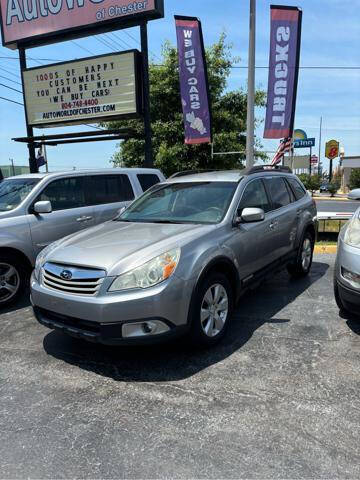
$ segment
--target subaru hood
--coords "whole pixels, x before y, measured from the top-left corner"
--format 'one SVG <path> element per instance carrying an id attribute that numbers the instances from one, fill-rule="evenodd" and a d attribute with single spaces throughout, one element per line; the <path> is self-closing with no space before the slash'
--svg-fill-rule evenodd
<path id="1" fill-rule="evenodd" d="M 54 250 L 47 255 L 45 260 L 66 265 L 72 265 L 92 267 L 106 270 L 108 275 L 116 275 L 142 264 L 158 255 L 176 247 L 180 247 L 192 240 L 214 229 L 216 225 L 170 224 L 130 223 L 115 221 L 110 221 L 71 235 L 60 241 Z"/>

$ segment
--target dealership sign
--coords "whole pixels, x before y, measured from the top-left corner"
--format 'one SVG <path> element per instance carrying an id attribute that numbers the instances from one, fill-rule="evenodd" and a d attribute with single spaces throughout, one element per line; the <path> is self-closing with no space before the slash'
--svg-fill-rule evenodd
<path id="1" fill-rule="evenodd" d="M 135 116 L 141 112 L 141 103 L 139 65 L 139 51 L 133 50 L 131 51 L 99 56 L 80 60 L 27 69 L 23 71 L 25 105 L 28 124 L 33 127 L 46 127 L 104 121 L 122 117 Z"/>
<path id="2" fill-rule="evenodd" d="M 270 138 L 275 139 L 292 137 L 296 103 L 300 50 L 302 11 L 298 7 L 279 6 L 275 6 L 271 5 L 271 26 L 267 104 L 264 138 Z"/>
<path id="3" fill-rule="evenodd" d="M 71 37 L 91 35 L 95 32 L 114 30 L 138 24 L 143 20 L 159 18 L 164 16 L 164 9 L 163 0 L 20 0 L 0 0 L 0 7 L 3 45 L 12 48 L 16 48 L 18 44 L 27 46 L 31 46 L 66 40 Z"/>
<path id="4" fill-rule="evenodd" d="M 331 140 L 327 142 L 325 148 L 325 157 L 331 160 L 339 156 L 339 142 L 335 140 Z"/>
<path id="5" fill-rule="evenodd" d="M 211 143 L 211 116 L 207 72 L 204 46 L 201 26 L 201 22 L 196 18 L 175 16 L 178 49 L 180 82 L 181 98 L 185 130 L 185 144 L 192 144 Z"/>

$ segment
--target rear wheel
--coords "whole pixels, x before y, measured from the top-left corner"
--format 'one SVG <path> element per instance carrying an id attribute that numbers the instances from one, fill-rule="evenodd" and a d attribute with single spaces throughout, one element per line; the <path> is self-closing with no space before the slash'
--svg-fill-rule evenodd
<path id="1" fill-rule="evenodd" d="M 226 277 L 220 273 L 214 273 L 207 278 L 198 286 L 189 316 L 189 321 L 191 325 L 190 333 L 191 341 L 197 345 L 204 346 L 210 346 L 214 345 L 222 339 L 225 333 L 232 315 L 233 307 L 233 294 L 231 286 Z"/>
<path id="2" fill-rule="evenodd" d="M 313 258 L 314 242 L 313 237 L 309 231 L 306 231 L 304 234 L 294 263 L 288 265 L 287 269 L 289 273 L 292 277 L 298 278 L 306 276 L 309 272 L 311 268 Z"/>
<path id="3" fill-rule="evenodd" d="M 17 259 L 13 256 L 0 256 L 0 308 L 15 302 L 24 291 L 28 276 L 26 271 Z"/>

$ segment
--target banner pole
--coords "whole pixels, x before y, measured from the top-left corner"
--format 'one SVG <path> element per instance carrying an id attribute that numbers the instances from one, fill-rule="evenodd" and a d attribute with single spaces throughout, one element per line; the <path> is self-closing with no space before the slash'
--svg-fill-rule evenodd
<path id="1" fill-rule="evenodd" d="M 140 24 L 141 43 L 141 47 L 143 64 L 143 91 L 144 113 L 145 144 L 145 160 L 144 165 L 149 168 L 153 167 L 152 133 L 151 129 L 150 106 L 150 95 L 149 72 L 148 47 L 148 43 L 147 22 L 145 21 Z"/>
<path id="2" fill-rule="evenodd" d="M 320 122 L 319 139 L 319 150 L 318 167 L 318 174 L 320 175 L 321 156 L 321 150 L 322 132 L 322 115 L 320 118 Z"/>
<path id="3" fill-rule="evenodd" d="M 256 37 L 256 0 L 250 0 L 250 11 L 249 34 L 249 43 L 248 66 L 248 84 L 247 107 L 247 127 L 246 150 L 246 167 L 249 168 L 253 166 L 254 162 L 254 109 L 255 87 L 255 59 Z"/>
<path id="4" fill-rule="evenodd" d="M 19 56 L 21 76 L 23 95 L 25 114 L 27 137 L 33 137 L 33 129 L 28 123 L 25 98 L 25 92 L 23 76 L 23 72 L 26 68 L 26 55 L 24 47 L 19 47 Z M 38 173 L 38 169 L 36 159 L 34 143 L 32 142 L 27 144 L 29 152 L 29 163 L 30 173 Z"/>

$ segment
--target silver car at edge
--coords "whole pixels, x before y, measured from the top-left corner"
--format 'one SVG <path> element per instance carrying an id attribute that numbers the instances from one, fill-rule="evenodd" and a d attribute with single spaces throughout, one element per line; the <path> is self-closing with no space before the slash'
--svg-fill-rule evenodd
<path id="1" fill-rule="evenodd" d="M 338 245 L 334 276 L 334 293 L 337 304 L 340 310 L 344 312 L 350 312 L 356 315 L 360 316 L 360 208 L 358 208 L 351 219 L 341 230 L 338 239 Z"/>
<path id="2" fill-rule="evenodd" d="M 135 168 L 129 169 L 109 168 L 96 170 L 79 170 L 63 172 L 30 174 L 7 178 L 0 182 L 0 308 L 14 301 L 19 297 L 29 280 L 30 274 L 35 264 L 36 257 L 43 248 L 61 238 L 114 218 L 122 207 L 127 205 L 151 186 L 165 179 L 160 170 Z"/>
<path id="3" fill-rule="evenodd" d="M 86 340 L 108 344 L 134 344 L 160 341 L 187 333 L 196 344 L 212 345 L 223 337 L 230 321 L 233 309 L 240 295 L 284 267 L 295 277 L 306 275 L 310 271 L 316 232 L 316 205 L 298 179 L 285 167 L 271 168 L 267 166 L 238 171 L 213 172 L 175 176 L 155 186 L 125 209 L 117 219 L 68 237 L 52 245 L 39 255 L 31 281 L 31 298 L 36 319 L 43 325 Z"/>

